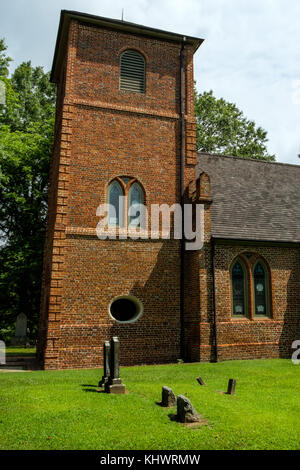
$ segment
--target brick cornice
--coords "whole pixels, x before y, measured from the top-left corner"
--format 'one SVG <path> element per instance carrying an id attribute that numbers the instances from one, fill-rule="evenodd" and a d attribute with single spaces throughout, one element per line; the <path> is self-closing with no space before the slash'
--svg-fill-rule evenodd
<path id="1" fill-rule="evenodd" d="M 76 98 L 72 99 L 70 98 L 65 99 L 65 104 L 68 105 L 72 104 L 76 106 L 92 107 L 94 108 L 105 109 L 122 112 L 146 115 L 157 117 L 161 117 L 169 119 L 175 119 L 175 120 L 179 119 L 179 114 L 175 113 L 168 112 L 158 111 L 151 109 L 142 108 L 138 107 L 133 107 L 129 106 L 103 102 L 98 100 L 85 100 Z"/>
<path id="2" fill-rule="evenodd" d="M 157 232 L 153 232 L 156 238 L 151 238 L 152 233 L 151 230 L 143 230 L 139 232 L 137 231 L 128 229 L 116 230 L 116 232 L 112 230 L 111 231 L 107 230 L 104 234 L 108 236 L 107 237 L 115 235 L 115 238 L 109 238 L 103 239 L 98 237 L 96 228 L 86 227 L 67 226 L 65 229 L 65 236 L 68 237 L 96 238 L 102 241 L 142 241 L 159 242 L 169 240 L 174 240 L 172 232 L 170 238 L 166 238 L 170 232 L 164 232 L 161 230 Z M 136 234 L 140 236 L 137 239 L 133 238 Z"/>

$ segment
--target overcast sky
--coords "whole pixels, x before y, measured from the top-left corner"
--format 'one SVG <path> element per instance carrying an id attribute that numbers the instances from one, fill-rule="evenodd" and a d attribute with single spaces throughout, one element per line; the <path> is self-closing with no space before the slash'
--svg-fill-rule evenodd
<path id="1" fill-rule="evenodd" d="M 217 97 L 222 97 L 235 103 L 247 116 L 268 131 L 270 152 L 275 153 L 278 161 L 299 164 L 300 138 L 300 0 L 294 0 L 38 0 L 0 0 L 0 36 L 6 39 L 9 55 L 14 58 L 13 67 L 26 60 L 31 60 L 34 65 L 43 65 L 46 71 L 51 67 L 61 9 L 67 9 L 120 19 L 123 7 L 125 20 L 149 26 L 198 37 L 206 40 L 195 55 L 195 78 L 199 92 L 212 89 Z"/>

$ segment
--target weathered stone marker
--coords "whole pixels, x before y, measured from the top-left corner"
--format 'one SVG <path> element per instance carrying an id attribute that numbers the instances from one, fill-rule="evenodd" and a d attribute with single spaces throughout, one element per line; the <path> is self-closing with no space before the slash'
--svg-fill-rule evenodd
<path id="1" fill-rule="evenodd" d="M 103 375 L 101 380 L 98 385 L 99 387 L 103 387 L 104 386 L 107 381 L 108 383 L 109 378 L 111 374 L 110 373 L 110 342 L 105 340 L 103 348 L 104 369 L 104 375 Z"/>
<path id="2" fill-rule="evenodd" d="M 120 349 L 120 345 L 119 341 L 117 337 L 113 337 L 110 343 L 110 376 L 108 380 L 105 384 L 105 392 L 115 394 L 125 394 L 125 386 L 119 376 Z"/>
<path id="3" fill-rule="evenodd" d="M 163 386 L 162 389 L 162 397 L 161 406 L 166 407 L 172 407 L 176 405 L 176 397 L 172 389 L 166 386 Z"/>
<path id="4" fill-rule="evenodd" d="M 178 395 L 177 400 L 177 419 L 182 423 L 193 423 L 200 422 L 200 416 L 191 403 L 189 399 L 182 395 Z"/>
<path id="5" fill-rule="evenodd" d="M 232 379 L 229 379 L 228 386 L 227 394 L 233 395 L 235 394 L 236 380 Z"/>
<path id="6" fill-rule="evenodd" d="M 198 383 L 202 386 L 205 386 L 206 384 L 202 378 L 200 377 L 199 377 L 196 379 Z"/>
<path id="7" fill-rule="evenodd" d="M 20 313 L 17 317 L 16 322 L 16 327 L 15 334 L 11 341 L 13 345 L 20 344 L 26 344 L 28 340 L 27 335 L 27 317 L 24 313 Z"/>
<path id="8" fill-rule="evenodd" d="M 5 365 L 6 363 L 6 349 L 5 342 L 1 340 L 0 341 L 0 365 Z"/>

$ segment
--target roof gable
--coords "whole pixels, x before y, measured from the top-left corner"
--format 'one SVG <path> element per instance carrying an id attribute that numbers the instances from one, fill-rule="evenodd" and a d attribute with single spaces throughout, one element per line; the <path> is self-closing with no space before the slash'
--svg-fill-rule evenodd
<path id="1" fill-rule="evenodd" d="M 210 175 L 213 202 L 212 207 L 212 233 L 215 238 L 221 238 L 251 240 L 289 242 L 300 242 L 300 166 L 247 159 L 203 153 L 198 153 L 197 178 L 202 169 Z"/>

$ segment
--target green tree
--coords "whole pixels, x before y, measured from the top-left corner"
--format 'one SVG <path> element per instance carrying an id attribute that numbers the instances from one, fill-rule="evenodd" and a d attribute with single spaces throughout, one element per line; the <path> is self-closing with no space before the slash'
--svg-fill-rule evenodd
<path id="1" fill-rule="evenodd" d="M 0 314 L 1 318 L 0 327 L 5 327 L 7 323 L 11 324 L 18 313 L 23 312 L 28 316 L 30 331 L 35 332 L 38 318 L 42 268 L 42 257 L 44 241 L 47 201 L 49 158 L 53 134 L 53 124 L 50 120 L 43 123 L 36 123 L 31 126 L 26 133 L 20 131 L 10 132 L 8 126 L 2 126 L 0 132 L 0 231 L 3 243 L 0 250 Z"/>
<path id="2" fill-rule="evenodd" d="M 26 130 L 31 123 L 36 122 L 44 122 L 53 117 L 56 97 L 54 85 L 50 81 L 50 74 L 44 72 L 42 67 L 32 67 L 31 63 L 30 61 L 24 62 L 16 68 L 11 77 L 11 85 L 14 92 L 18 94 L 19 107 L 18 120 L 11 124 L 14 129 L 22 130 Z"/>
<path id="3" fill-rule="evenodd" d="M 0 331 L 13 324 L 18 313 L 22 312 L 26 314 L 29 321 L 28 325 L 33 335 L 36 333 L 38 319 L 42 270 L 42 259 L 46 221 L 49 166 L 53 137 L 55 101 L 55 88 L 49 81 L 49 73 L 44 73 L 41 67 L 33 67 L 29 61 L 16 68 L 10 79 L 7 74 L 2 78 L 6 87 L 6 104 L 0 106 Z M 2 53 L 1 59 L 5 65 L 5 57 Z"/>
<path id="4" fill-rule="evenodd" d="M 267 132 L 260 127 L 257 127 L 253 121 L 249 120 L 244 116 L 243 112 L 239 110 L 235 104 L 226 101 L 222 98 L 218 99 L 214 96 L 212 91 L 200 93 L 195 92 L 195 112 L 197 123 L 197 148 L 199 151 L 236 156 L 247 158 L 275 161 L 275 156 L 268 153 L 267 146 Z"/>
<path id="5" fill-rule="evenodd" d="M 6 55 L 6 53 L 7 47 L 3 38 L 1 39 L 0 40 L 0 77 L 8 77 L 9 73 L 9 65 L 12 60 L 9 56 Z"/>

